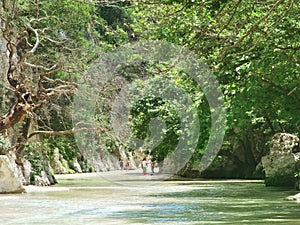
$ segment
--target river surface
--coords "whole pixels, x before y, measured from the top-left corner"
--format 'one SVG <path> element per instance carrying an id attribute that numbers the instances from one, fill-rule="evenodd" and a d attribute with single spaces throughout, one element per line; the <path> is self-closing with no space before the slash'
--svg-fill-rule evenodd
<path id="1" fill-rule="evenodd" d="M 60 224 L 82 225 L 97 224 L 175 224 L 274 224 L 283 224 L 300 225 L 300 203 L 285 201 L 284 197 L 297 193 L 292 190 L 265 187 L 262 181 L 230 180 L 199 180 L 161 181 L 159 175 L 142 175 L 138 172 L 119 171 L 104 173 L 105 177 L 99 174 L 87 174 L 61 175 L 57 176 L 58 184 L 54 186 L 41 188 L 27 187 L 28 192 L 24 194 L 12 194 L 0 195 L 0 225 L 10 224 L 14 225 L 21 224 Z"/>

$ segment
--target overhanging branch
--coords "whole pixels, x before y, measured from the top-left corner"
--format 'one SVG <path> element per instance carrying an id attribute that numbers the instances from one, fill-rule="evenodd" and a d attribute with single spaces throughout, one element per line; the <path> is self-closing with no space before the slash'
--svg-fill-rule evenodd
<path id="1" fill-rule="evenodd" d="M 28 137 L 28 139 L 36 135 L 42 134 L 47 135 L 61 135 L 72 134 L 84 131 L 95 131 L 97 130 L 102 132 L 106 131 L 102 128 L 81 128 L 75 129 L 77 128 L 71 128 L 73 129 L 58 131 L 43 131 L 41 130 L 32 132 Z"/>

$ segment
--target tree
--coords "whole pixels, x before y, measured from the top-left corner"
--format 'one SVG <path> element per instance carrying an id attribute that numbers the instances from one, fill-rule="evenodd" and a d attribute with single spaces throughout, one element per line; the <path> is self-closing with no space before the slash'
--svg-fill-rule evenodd
<path id="1" fill-rule="evenodd" d="M 262 155 L 266 154 L 267 148 L 266 144 L 272 135 L 277 132 L 287 132 L 299 134 L 299 73 L 299 25 L 296 21 L 300 5 L 298 1 L 292 0 L 288 1 L 274 0 L 265 2 L 241 0 L 231 1 L 218 1 L 214 0 L 204 1 L 138 1 L 134 3 L 136 8 L 133 29 L 141 38 L 160 39 L 186 46 L 197 53 L 206 61 L 217 77 L 222 86 L 226 101 L 228 125 L 226 137 L 230 147 L 225 145 L 220 153 L 221 157 L 229 157 L 247 170 L 247 177 L 254 170 Z"/>
<path id="2" fill-rule="evenodd" d="M 1 117 L 0 122 L 0 134 L 10 133 L 10 128 L 22 124 L 19 134 L 13 133 L 16 137 L 10 140 L 14 140 L 13 149 L 17 156 L 17 162 L 21 163 L 20 159 L 23 157 L 25 145 L 28 139 L 34 135 L 42 133 L 55 133 L 49 130 L 49 126 L 44 126 L 48 114 L 46 109 L 50 104 L 52 108 L 61 108 L 58 104 L 63 98 L 66 106 L 77 85 L 76 82 L 79 72 L 83 69 L 86 62 L 89 58 L 86 53 L 90 44 L 89 37 L 89 29 L 91 22 L 92 15 L 94 11 L 94 6 L 87 1 L 56 0 L 52 1 L 21 1 L 3 0 L 1 4 L 0 19 L 1 17 L 1 36 L 5 43 L 7 56 L 7 63 L 4 68 L 7 68 L 6 79 L 7 81 L 6 86 L 9 91 L 3 95 L 5 99 L 8 95 L 13 96 L 13 102 L 6 101 L 9 108 L 8 112 Z M 65 131 L 60 133 L 69 133 Z M 40 130 L 35 131 L 36 128 Z"/>

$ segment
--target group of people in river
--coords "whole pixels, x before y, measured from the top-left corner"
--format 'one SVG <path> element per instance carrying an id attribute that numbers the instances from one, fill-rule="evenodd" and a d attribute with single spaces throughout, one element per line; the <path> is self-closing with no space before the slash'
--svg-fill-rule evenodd
<path id="1" fill-rule="evenodd" d="M 155 168 L 157 167 L 157 163 L 155 159 L 147 159 L 146 157 L 140 162 L 140 166 L 142 169 L 142 174 L 145 175 L 148 173 L 149 167 L 150 169 L 150 175 L 153 175 L 155 172 Z M 120 159 L 119 161 L 119 165 L 121 169 L 122 170 L 126 170 L 130 169 L 130 164 L 129 160 L 124 160 Z"/>
<path id="2" fill-rule="evenodd" d="M 119 163 L 120 165 L 121 170 L 126 169 L 124 170 L 128 170 L 130 168 L 130 164 L 129 160 L 123 161 L 125 160 L 120 159 Z"/>
<path id="3" fill-rule="evenodd" d="M 143 175 L 146 175 L 147 174 L 147 170 L 149 166 L 151 169 L 151 175 L 155 174 L 154 173 L 154 170 L 156 166 L 156 162 L 155 159 L 150 160 L 152 159 L 147 160 L 146 158 L 145 158 L 144 157 L 141 163 L 141 166 L 143 171 Z"/>

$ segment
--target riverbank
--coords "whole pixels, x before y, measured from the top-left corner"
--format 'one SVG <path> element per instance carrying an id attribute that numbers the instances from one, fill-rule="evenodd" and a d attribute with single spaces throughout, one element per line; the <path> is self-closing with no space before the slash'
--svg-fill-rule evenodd
<path id="1" fill-rule="evenodd" d="M 176 176 L 172 174 L 147 173 L 146 175 L 143 175 L 141 169 L 134 170 L 117 170 L 104 172 L 86 173 L 64 174 L 56 174 L 55 177 L 58 182 L 57 184 L 50 186 L 32 186 L 34 185 L 25 186 L 26 193 L 41 192 L 70 191 L 68 190 L 72 189 L 76 189 L 80 182 L 81 187 L 98 187 L 121 186 L 133 186 L 137 187 L 140 186 L 159 185 L 164 182 L 168 183 L 172 182 L 176 182 L 180 181 L 188 183 L 196 182 L 201 183 L 213 182 L 216 183 L 245 183 L 243 182 L 252 183 L 263 183 L 263 180 L 249 180 L 227 179 L 222 179 L 218 180 L 214 179 L 209 179 L 193 178 L 193 179 Z"/>
<path id="2" fill-rule="evenodd" d="M 142 170 L 138 169 L 136 170 L 119 170 L 97 173 L 88 173 L 66 174 L 61 174 L 55 175 L 58 182 L 58 184 L 51 186 L 36 186 L 30 185 L 24 187 L 26 193 L 51 192 L 67 192 L 72 190 L 81 189 L 101 189 L 105 187 L 113 187 L 120 186 L 135 187 L 152 186 L 162 184 L 162 182 L 169 183 L 176 182 L 193 183 L 203 184 L 208 183 L 237 183 L 263 183 L 263 180 L 248 180 L 226 179 L 215 180 L 194 178 L 195 179 L 189 179 L 181 177 L 176 176 L 172 176 L 167 174 L 162 175 L 157 173 L 153 174 L 149 173 L 146 175 L 142 175 Z M 289 201 L 294 201 L 300 204 L 300 193 L 292 195 L 286 196 L 282 199 Z M 80 186 L 77 185 L 80 183 Z"/>
<path id="3" fill-rule="evenodd" d="M 170 174 L 159 174 L 156 170 L 154 174 L 148 173 L 144 176 L 141 169 L 137 169 L 135 170 L 117 170 L 104 172 L 90 173 L 61 174 L 56 174 L 55 177 L 58 183 L 54 185 L 50 186 L 32 186 L 34 185 L 25 186 L 25 190 L 27 193 L 38 192 L 61 191 L 66 191 L 70 190 L 70 187 L 75 188 L 77 183 L 79 183 L 85 187 L 92 187 L 115 186 L 135 186 L 156 185 L 171 178 L 174 175 Z M 84 183 L 81 181 L 85 181 Z"/>

